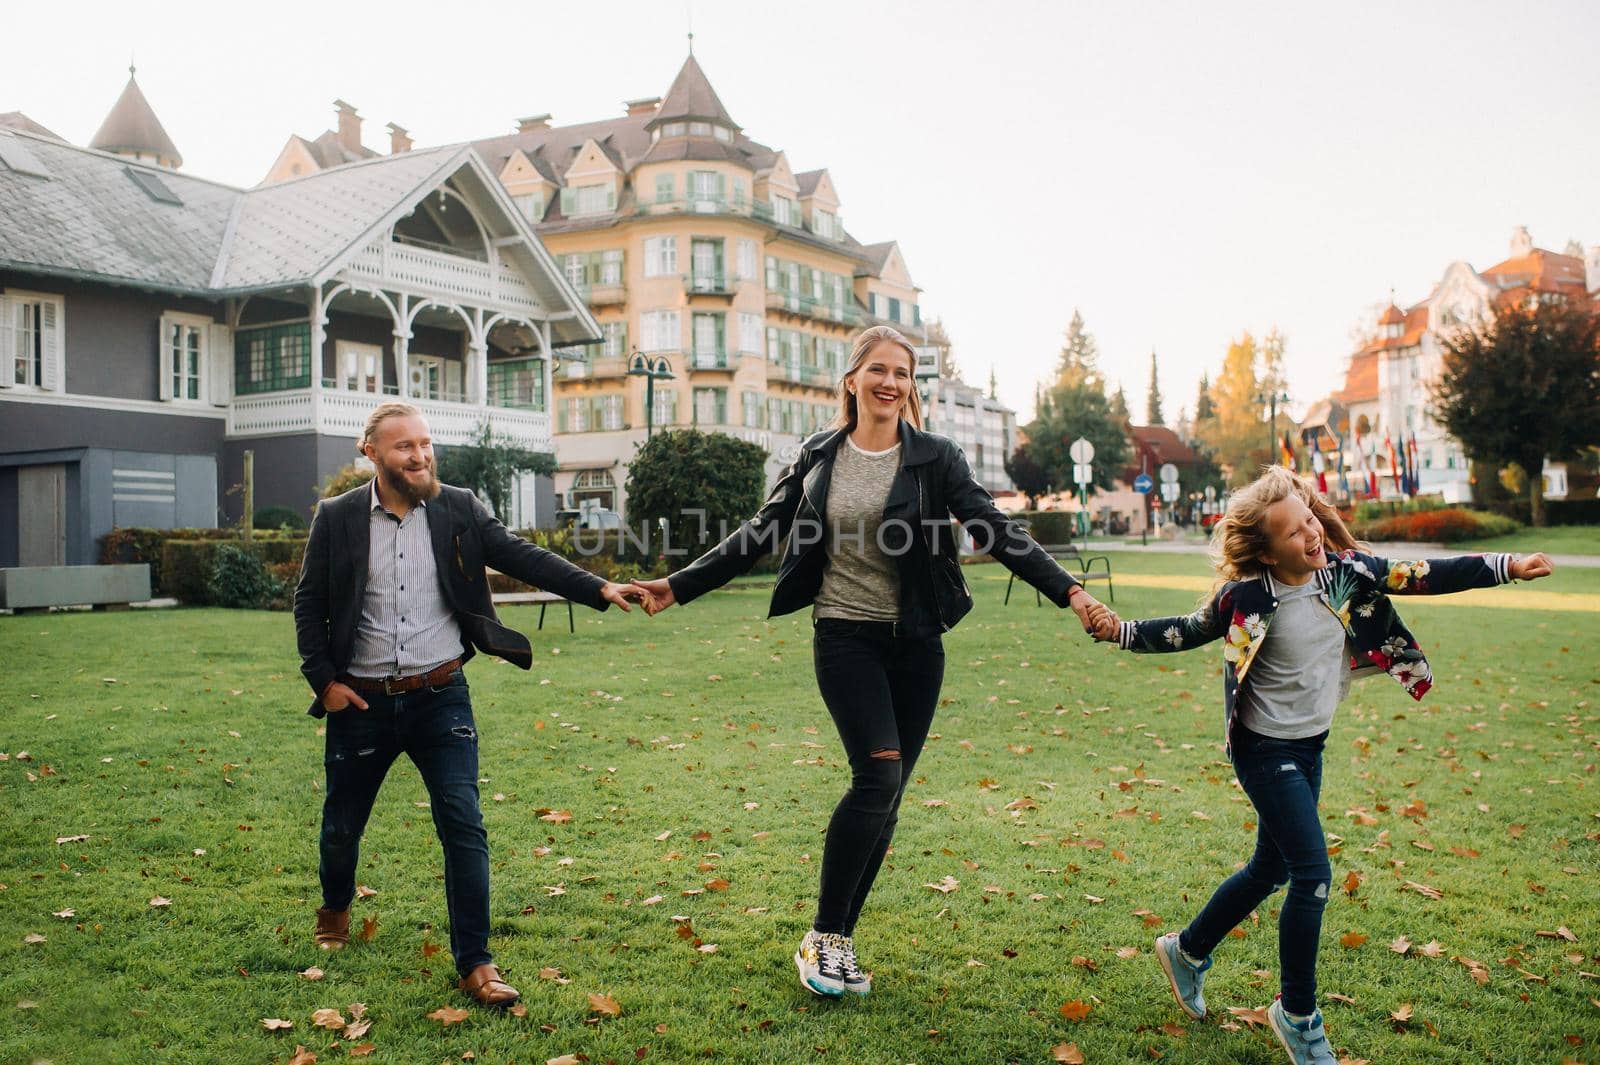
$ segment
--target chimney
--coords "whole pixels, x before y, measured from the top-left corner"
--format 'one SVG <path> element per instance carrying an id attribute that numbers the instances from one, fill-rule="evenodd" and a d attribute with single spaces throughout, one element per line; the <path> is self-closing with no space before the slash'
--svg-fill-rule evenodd
<path id="1" fill-rule="evenodd" d="M 341 146 L 350 152 L 359 154 L 361 150 L 361 127 L 362 121 L 354 106 L 337 98 L 334 102 L 337 116 L 337 138 Z"/>
<path id="2" fill-rule="evenodd" d="M 1600 293 L 1600 244 L 1590 245 L 1586 259 L 1586 285 L 1589 292 L 1594 293 Z"/>
<path id="3" fill-rule="evenodd" d="M 629 117 L 654 114 L 658 109 L 662 99 L 660 96 L 624 101 L 625 113 Z"/>
<path id="4" fill-rule="evenodd" d="M 540 114 L 521 118 L 517 120 L 517 133 L 522 134 L 545 131 L 549 131 L 551 116 L 548 112 Z"/>
<path id="5" fill-rule="evenodd" d="M 1530 254 L 1533 249 L 1533 240 L 1526 226 L 1517 226 L 1513 233 L 1510 244 L 1510 256 L 1514 258 L 1522 257 Z"/>
<path id="6" fill-rule="evenodd" d="M 391 121 L 386 127 L 390 135 L 390 149 L 392 155 L 410 151 L 414 143 L 406 130 Z"/>

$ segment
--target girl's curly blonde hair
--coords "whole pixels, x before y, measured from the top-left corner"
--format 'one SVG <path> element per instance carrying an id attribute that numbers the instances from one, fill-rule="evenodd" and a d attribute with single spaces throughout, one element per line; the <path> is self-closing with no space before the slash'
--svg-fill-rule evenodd
<path id="1" fill-rule="evenodd" d="M 1257 479 L 1231 495 L 1224 514 L 1212 530 L 1210 553 L 1211 562 L 1221 582 L 1259 578 L 1268 567 L 1260 560 L 1268 545 L 1265 519 L 1268 508 L 1294 494 L 1310 508 L 1322 526 L 1325 546 L 1336 552 L 1355 549 L 1361 546 L 1349 531 L 1338 511 L 1317 493 L 1314 482 L 1280 465 L 1266 466 Z"/>

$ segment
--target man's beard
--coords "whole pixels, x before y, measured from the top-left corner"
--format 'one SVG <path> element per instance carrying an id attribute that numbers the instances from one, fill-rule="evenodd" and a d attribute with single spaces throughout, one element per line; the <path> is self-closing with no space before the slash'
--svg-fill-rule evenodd
<path id="1" fill-rule="evenodd" d="M 379 466 L 379 475 L 386 487 L 406 500 L 413 506 L 432 500 L 439 495 L 441 488 L 437 476 L 436 460 L 430 457 L 426 463 L 427 480 L 419 485 L 406 477 L 407 467 L 403 466 L 395 470 L 386 465 Z"/>

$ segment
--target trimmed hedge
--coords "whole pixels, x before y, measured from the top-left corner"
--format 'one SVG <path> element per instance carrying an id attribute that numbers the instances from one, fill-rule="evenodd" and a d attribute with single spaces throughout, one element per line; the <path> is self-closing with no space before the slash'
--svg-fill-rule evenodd
<path id="1" fill-rule="evenodd" d="M 237 550 L 254 557 L 265 567 L 282 566 L 297 575 L 306 543 L 304 539 L 260 539 L 248 544 L 238 540 L 192 539 L 169 539 L 163 543 L 160 556 L 163 577 L 162 592 L 190 605 L 220 605 L 212 578 L 224 548 Z"/>
<path id="2" fill-rule="evenodd" d="M 1078 532 L 1078 515 L 1073 511 L 1023 511 L 1015 513 L 1012 517 L 1027 524 L 1030 536 L 1038 543 L 1048 545 L 1072 543 L 1080 539 Z"/>
<path id="3" fill-rule="evenodd" d="M 1589 526 L 1600 525 L 1600 498 L 1575 499 L 1570 498 L 1561 500 L 1545 500 L 1546 523 L 1551 526 L 1564 525 L 1580 525 Z M 1524 525 L 1531 524 L 1531 505 L 1526 498 L 1509 502 L 1486 504 L 1486 510 L 1509 517 Z"/>
<path id="4" fill-rule="evenodd" d="M 232 527 L 203 529 L 199 528 L 159 529 L 137 527 L 125 528 L 117 527 L 101 539 L 100 564 L 133 564 L 144 563 L 150 565 L 152 594 L 170 596 L 177 595 L 166 583 L 163 561 L 163 547 L 168 540 L 199 541 L 233 541 L 239 538 L 238 530 Z M 281 540 L 304 540 L 304 533 L 270 531 L 257 531 L 254 538 L 257 543 Z"/>
<path id="5" fill-rule="evenodd" d="M 1502 516 L 1456 507 L 1445 507 L 1397 514 L 1371 521 L 1359 521 L 1350 529 L 1357 539 L 1370 541 L 1423 542 L 1451 543 L 1510 534 L 1520 529 L 1518 523 Z"/>

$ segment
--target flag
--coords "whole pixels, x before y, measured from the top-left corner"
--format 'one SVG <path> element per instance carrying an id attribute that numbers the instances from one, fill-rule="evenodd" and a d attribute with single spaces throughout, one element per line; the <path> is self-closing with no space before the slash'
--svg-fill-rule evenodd
<path id="1" fill-rule="evenodd" d="M 1281 442 L 1281 460 L 1283 465 L 1291 471 L 1296 471 L 1296 460 L 1295 453 L 1289 433 L 1284 431 Z"/>
<path id="2" fill-rule="evenodd" d="M 1316 476 L 1319 492 L 1326 497 L 1328 490 L 1328 482 L 1326 472 L 1326 462 L 1320 444 L 1320 435 L 1313 442 L 1311 453 L 1311 467 Z"/>
<path id="3" fill-rule="evenodd" d="M 1411 483 L 1410 492 L 1413 497 L 1419 493 L 1420 485 L 1419 446 L 1413 431 L 1408 448 L 1408 469 Z"/>
<path id="4" fill-rule="evenodd" d="M 1403 493 L 1401 466 L 1398 461 L 1390 432 L 1386 428 L 1384 442 L 1391 466 L 1392 475 L 1395 482 L 1396 491 Z"/>

